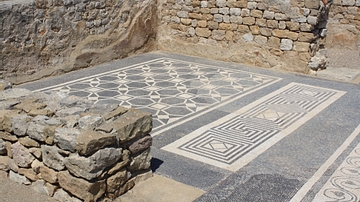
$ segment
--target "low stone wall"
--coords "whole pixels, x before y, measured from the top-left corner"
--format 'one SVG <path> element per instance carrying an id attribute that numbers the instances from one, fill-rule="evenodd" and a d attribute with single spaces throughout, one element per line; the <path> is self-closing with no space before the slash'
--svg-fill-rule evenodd
<path id="1" fill-rule="evenodd" d="M 157 22 L 156 9 L 156 0 L 133 1 L 115 0 L 31 0 L 27 1 L 17 0 L 0 1 L 0 79 L 5 78 L 15 84 L 21 83 L 42 78 L 47 76 L 59 74 L 105 62 L 126 57 L 132 54 L 152 50 L 156 33 Z"/>
<path id="2" fill-rule="evenodd" d="M 328 30 L 328 34 L 325 45 L 327 48 L 331 48 L 353 50 L 360 50 L 360 0 L 334 0 L 331 7 L 329 14 L 329 21 L 327 26 Z"/>
<path id="3" fill-rule="evenodd" d="M 148 134 L 152 128 L 152 117 L 149 113 L 133 109 L 128 109 L 114 105 L 94 105 L 89 101 L 72 96 L 69 97 L 59 93 L 49 95 L 42 93 L 36 93 L 23 89 L 8 89 L 0 92 L 0 174 L 8 176 L 11 180 L 28 185 L 35 190 L 53 197 L 60 201 L 95 201 L 106 198 L 114 199 L 133 187 L 136 182 L 151 176 L 150 163 L 151 158 L 150 149 L 152 138 Z"/>
<path id="4" fill-rule="evenodd" d="M 161 19 L 158 36 L 160 50 L 164 50 L 221 60 L 244 63 L 257 66 L 305 73 L 311 70 L 321 69 L 325 67 L 325 56 L 320 50 L 324 44 L 327 32 L 326 28 L 331 1 L 325 6 L 321 0 L 207 0 L 203 1 L 195 0 L 162 0 L 159 7 Z M 351 0 L 353 6 L 356 0 Z M 354 12 L 356 8 L 349 9 Z"/>

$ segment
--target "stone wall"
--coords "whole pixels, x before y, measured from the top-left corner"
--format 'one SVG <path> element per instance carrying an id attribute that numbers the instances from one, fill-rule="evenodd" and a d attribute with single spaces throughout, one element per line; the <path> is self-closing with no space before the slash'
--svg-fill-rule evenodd
<path id="1" fill-rule="evenodd" d="M 326 37 L 326 41 L 325 46 L 328 48 L 332 48 L 354 50 L 360 50 L 360 0 L 334 0 L 331 7 L 329 15 L 329 21 L 327 26 L 328 30 L 328 36 Z"/>
<path id="2" fill-rule="evenodd" d="M 151 158 L 150 149 L 152 138 L 148 134 L 152 128 L 152 117 L 149 113 L 133 109 L 128 109 L 114 105 L 94 105 L 89 101 L 72 96 L 69 97 L 59 93 L 49 95 L 42 93 L 36 93 L 23 89 L 8 89 L 0 92 L 0 176 L 6 175 L 12 180 L 29 186 L 36 191 L 51 196 L 60 201 L 95 201 L 106 198 L 112 199 L 122 194 L 133 187 L 136 182 L 151 176 L 150 163 Z M 9 88 L 6 83 L 2 88 Z"/>
<path id="3" fill-rule="evenodd" d="M 307 73 L 310 68 L 316 70 L 324 66 L 323 57 L 317 53 L 326 35 L 326 27 L 329 5 L 325 6 L 321 0 L 209 0 L 205 1 L 193 0 L 163 0 L 159 6 L 161 21 L 158 34 L 159 48 L 163 50 L 234 62 L 238 62 L 258 66 Z"/>
<path id="4" fill-rule="evenodd" d="M 46 76 L 59 74 L 73 70 L 125 57 L 132 54 L 152 50 L 156 31 L 157 20 L 155 0 L 135 0 L 131 1 L 119 0 L 31 0 L 27 1 L 14 0 L 10 1 L 0 1 L 0 48 L 1 52 L 0 79 L 5 78 L 16 84 L 38 79 Z"/>

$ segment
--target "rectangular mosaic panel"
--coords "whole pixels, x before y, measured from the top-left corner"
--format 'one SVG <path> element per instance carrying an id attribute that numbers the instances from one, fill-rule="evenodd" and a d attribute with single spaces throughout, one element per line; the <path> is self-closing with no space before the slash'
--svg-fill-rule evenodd
<path id="1" fill-rule="evenodd" d="M 225 103 L 267 86 L 281 80 L 280 78 L 248 72 L 236 69 L 199 64 L 167 58 L 161 58 L 153 60 L 80 79 L 54 86 L 38 90 L 46 92 L 59 91 L 72 95 L 80 96 L 99 103 L 115 103 L 125 107 L 131 107 L 147 111 L 153 114 L 154 129 L 167 129 L 168 124 L 180 121 L 187 121 L 194 116 L 213 109 Z"/>
<path id="2" fill-rule="evenodd" d="M 162 148 L 162 149 L 213 165 L 230 170 L 235 171 L 245 165 L 268 148 L 300 126 L 343 95 L 344 92 L 296 83 L 292 83 L 254 102 L 235 112 L 199 129 L 184 137 Z"/>

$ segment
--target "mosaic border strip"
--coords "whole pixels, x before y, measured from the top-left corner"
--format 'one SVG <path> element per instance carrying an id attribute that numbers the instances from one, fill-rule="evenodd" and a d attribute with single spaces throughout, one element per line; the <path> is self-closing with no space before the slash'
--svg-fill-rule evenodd
<path id="1" fill-rule="evenodd" d="M 186 122 L 201 115 L 255 91 L 270 85 L 281 80 L 281 78 L 260 74 L 248 72 L 242 70 L 230 68 L 207 65 L 167 58 L 158 58 L 133 65 L 75 80 L 61 84 L 47 87 L 37 90 L 47 92 L 58 91 L 76 95 L 98 102 L 109 102 L 118 103 L 122 106 L 135 108 L 147 111 L 153 114 L 154 124 L 153 136 L 160 134 L 166 130 Z"/>
<path id="2" fill-rule="evenodd" d="M 212 123 L 202 127 L 186 136 L 162 148 L 164 150 L 232 171 L 236 171 L 248 163 L 277 142 L 292 132 L 342 96 L 346 92 L 297 83 L 291 83 L 234 112 Z"/>
<path id="3" fill-rule="evenodd" d="M 291 202 L 297 202 L 302 200 L 313 186 L 324 174 L 328 169 L 335 161 L 345 150 L 354 139 L 359 135 L 360 135 L 360 123 L 356 128 L 351 134 L 342 144 L 326 161 L 314 174 L 298 191 L 293 197 L 290 201 Z M 324 187 L 328 187 L 332 185 L 330 184 L 331 180 L 331 177 L 330 177 L 327 185 L 324 185 L 322 190 L 317 193 L 324 193 Z M 360 148 L 360 144 L 355 147 L 355 148 L 352 153 L 356 150 Z M 346 165 L 346 159 L 342 164 Z M 340 200 L 334 199 L 331 201 L 338 201 Z M 341 196 L 342 192 L 341 191 L 337 193 L 339 193 Z M 341 164 L 339 168 L 344 167 Z M 320 200 L 323 201 L 325 200 Z"/>

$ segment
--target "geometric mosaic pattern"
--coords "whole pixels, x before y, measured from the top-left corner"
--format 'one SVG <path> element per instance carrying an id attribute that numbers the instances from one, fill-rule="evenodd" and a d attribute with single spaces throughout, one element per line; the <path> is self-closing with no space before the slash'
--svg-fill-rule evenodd
<path id="1" fill-rule="evenodd" d="M 313 201 L 343 201 L 360 202 L 360 143 L 357 146 L 350 154 L 346 159 L 333 174 L 330 178 L 325 184 L 323 188 L 318 192 Z"/>
<path id="2" fill-rule="evenodd" d="M 192 63 L 165 58 L 161 58 L 150 61 L 126 67 L 76 80 L 66 83 L 37 90 L 46 92 L 59 91 L 78 96 L 87 98 L 96 102 L 109 103 L 115 103 L 125 107 L 131 107 L 147 111 L 153 114 L 153 121 L 154 129 L 184 118 L 232 98 L 254 89 L 259 89 L 279 80 L 280 79 L 275 77 L 247 72 L 239 70 Z"/>
<path id="3" fill-rule="evenodd" d="M 186 136 L 164 147 L 162 149 L 221 167 L 227 168 L 255 149 L 262 150 L 260 147 L 268 140 L 278 135 L 284 136 L 299 126 L 298 122 L 303 123 L 305 119 L 309 119 L 324 108 L 340 97 L 344 93 L 339 91 L 300 84 L 292 83 L 273 93 L 217 121 L 201 128 Z"/>

